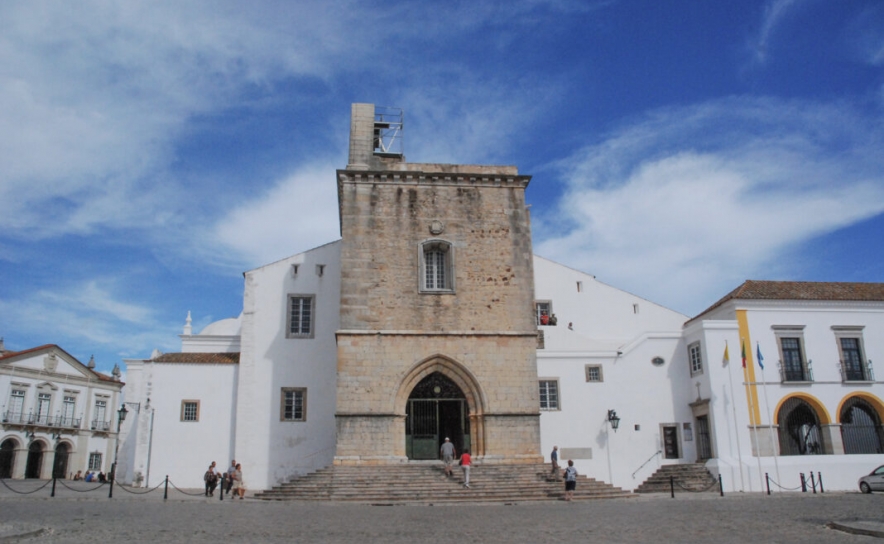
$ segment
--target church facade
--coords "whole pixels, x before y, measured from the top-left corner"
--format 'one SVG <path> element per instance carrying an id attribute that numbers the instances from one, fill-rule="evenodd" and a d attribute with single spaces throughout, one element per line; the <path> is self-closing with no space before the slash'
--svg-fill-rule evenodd
<path id="1" fill-rule="evenodd" d="M 856 477 L 883 462 L 884 383 L 875 380 L 870 360 L 884 353 L 884 297 L 879 284 L 867 284 L 861 294 L 831 291 L 814 296 L 814 285 L 774 291 L 781 299 L 758 299 L 751 289 L 727 297 L 694 319 L 597 281 L 594 277 L 533 255 L 525 190 L 530 180 L 514 167 L 409 163 L 390 144 L 402 120 L 369 104 L 353 104 L 348 167 L 336 171 L 342 239 L 246 272 L 242 315 L 213 324 L 196 335 L 186 323 L 180 352 L 127 361 L 126 401 L 138 412 L 125 421 L 119 471 L 121 479 L 150 486 L 166 475 L 179 487 L 197 487 L 210 461 L 226 467 L 231 458 L 242 464 L 249 489 L 261 490 L 326 466 L 421 462 L 437 459 L 439 446 L 448 436 L 459 452 L 469 448 L 478 463 L 538 463 L 555 446 L 584 474 L 632 490 L 663 464 L 701 462 L 724 478 L 725 489 L 760 491 L 760 474 L 777 469 L 786 486 L 793 471 L 826 465 L 832 475 L 828 488 L 853 488 Z M 800 348 L 826 358 L 814 376 L 794 374 L 795 330 L 802 330 Z M 741 357 L 744 344 L 792 371 L 756 375 L 751 354 L 744 369 Z M 848 431 L 862 438 L 839 439 L 853 421 Z M 768 305 L 783 312 L 774 318 Z"/>

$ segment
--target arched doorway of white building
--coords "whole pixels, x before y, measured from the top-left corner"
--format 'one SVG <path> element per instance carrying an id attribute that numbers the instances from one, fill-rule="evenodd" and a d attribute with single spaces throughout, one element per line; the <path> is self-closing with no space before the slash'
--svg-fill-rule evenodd
<path id="1" fill-rule="evenodd" d="M 852 396 L 844 402 L 840 412 L 839 420 L 841 424 L 841 433 L 845 454 L 877 454 L 884 453 L 884 427 L 882 427 L 881 418 L 871 403 L 858 396 Z"/>
<path id="2" fill-rule="evenodd" d="M 777 421 L 779 425 L 779 443 L 781 455 L 814 455 L 826 453 L 821 424 L 820 416 L 810 403 L 801 398 L 791 397 L 783 402 L 777 414 Z"/>
<path id="3" fill-rule="evenodd" d="M 40 441 L 34 441 L 29 445 L 25 473 L 25 478 L 30 479 L 39 479 L 41 475 L 43 460 L 43 443 Z"/>
<path id="4" fill-rule="evenodd" d="M 60 443 L 56 446 L 55 451 L 53 465 L 53 470 L 52 477 L 62 479 L 66 478 L 70 448 L 68 444 L 64 443 Z"/>
<path id="5" fill-rule="evenodd" d="M 0 443 L 0 479 L 12 478 L 13 471 L 15 460 L 15 454 L 17 445 L 14 439 L 9 438 Z"/>
<path id="6" fill-rule="evenodd" d="M 470 446 L 469 409 L 464 393 L 455 383 L 440 372 L 434 372 L 423 379 L 415 387 L 409 397 L 406 409 L 406 454 L 409 459 L 421 460 L 438 459 L 440 447 L 445 438 L 450 438 L 458 454 Z"/>

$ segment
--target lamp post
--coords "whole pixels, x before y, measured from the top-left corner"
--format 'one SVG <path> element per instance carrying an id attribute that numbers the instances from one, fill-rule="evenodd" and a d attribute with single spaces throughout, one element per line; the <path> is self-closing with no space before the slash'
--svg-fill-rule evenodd
<path id="1" fill-rule="evenodd" d="M 128 412 L 124 403 L 117 412 L 118 414 L 117 431 L 115 439 L 115 454 L 110 476 L 110 485 L 108 498 L 112 498 L 113 486 L 115 479 L 118 459 L 119 443 L 119 439 L 122 421 L 124 421 Z"/>
<path id="2" fill-rule="evenodd" d="M 615 432 L 616 432 L 619 427 L 620 419 L 617 415 L 615 410 L 608 410 L 607 415 L 607 420 Z"/>

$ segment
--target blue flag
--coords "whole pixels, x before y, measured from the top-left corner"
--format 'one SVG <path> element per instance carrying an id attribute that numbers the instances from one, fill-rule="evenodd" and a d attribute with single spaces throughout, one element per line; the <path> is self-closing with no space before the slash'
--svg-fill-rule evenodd
<path id="1" fill-rule="evenodd" d="M 759 366 L 762 370 L 764 369 L 763 362 L 763 357 L 760 350 L 760 345 L 757 341 L 757 357 Z"/>

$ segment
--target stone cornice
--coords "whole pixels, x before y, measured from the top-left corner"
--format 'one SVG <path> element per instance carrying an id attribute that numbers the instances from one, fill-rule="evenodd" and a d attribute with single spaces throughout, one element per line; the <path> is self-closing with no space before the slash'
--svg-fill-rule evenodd
<path id="1" fill-rule="evenodd" d="M 531 176 L 493 172 L 436 172 L 414 171 L 365 171 L 337 170 L 339 183 L 370 184 L 384 184 L 454 186 L 509 187 L 518 187 L 524 189 L 531 180 Z"/>

